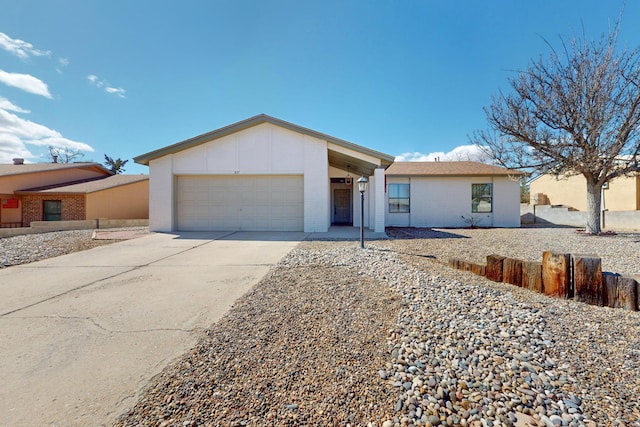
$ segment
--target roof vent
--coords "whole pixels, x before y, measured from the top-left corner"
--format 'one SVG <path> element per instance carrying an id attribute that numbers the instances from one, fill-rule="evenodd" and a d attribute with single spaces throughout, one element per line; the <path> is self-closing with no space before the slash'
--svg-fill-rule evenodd
<path id="1" fill-rule="evenodd" d="M 24 159 L 22 158 L 13 158 L 13 164 L 16 165 L 23 165 L 24 163 Z"/>

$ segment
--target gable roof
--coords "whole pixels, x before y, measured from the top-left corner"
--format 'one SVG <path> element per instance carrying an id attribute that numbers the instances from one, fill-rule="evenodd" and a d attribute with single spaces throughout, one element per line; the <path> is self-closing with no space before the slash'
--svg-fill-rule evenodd
<path id="1" fill-rule="evenodd" d="M 112 173 L 101 165 L 97 163 L 89 162 L 81 162 L 77 163 L 44 163 L 22 164 L 18 165 L 12 164 L 0 164 L 0 177 L 24 174 L 39 173 L 68 169 L 94 169 L 105 173 L 105 175 L 111 175 Z"/>
<path id="2" fill-rule="evenodd" d="M 43 187 L 39 187 L 15 191 L 16 194 L 39 193 L 74 194 L 86 194 L 104 190 L 143 181 L 149 179 L 149 175 L 113 175 L 106 177 L 99 177 L 84 180 L 48 186 Z"/>
<path id="3" fill-rule="evenodd" d="M 380 159 L 382 164 L 386 166 L 390 164 L 394 161 L 394 157 L 344 140 L 309 129 L 263 114 L 261 114 L 244 120 L 195 137 L 134 157 L 134 161 L 139 164 L 148 165 L 151 160 L 171 154 L 209 142 L 263 123 L 268 123 L 330 142 L 348 149 Z"/>
<path id="4" fill-rule="evenodd" d="M 446 162 L 395 162 L 384 172 L 389 176 L 515 176 L 526 175 L 523 172 L 477 162 L 467 161 L 448 161 Z"/>

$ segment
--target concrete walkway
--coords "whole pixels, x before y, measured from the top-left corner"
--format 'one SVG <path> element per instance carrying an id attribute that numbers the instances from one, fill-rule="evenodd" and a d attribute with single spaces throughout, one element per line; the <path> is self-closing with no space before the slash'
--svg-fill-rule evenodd
<path id="1" fill-rule="evenodd" d="M 329 228 L 328 232 L 309 233 L 307 239 L 308 240 L 317 240 L 340 241 L 344 240 L 349 241 L 359 241 L 360 237 L 360 231 L 359 227 L 347 226 L 342 225 L 338 226 L 333 225 Z M 381 232 L 377 233 L 365 227 L 364 231 L 365 245 L 367 240 L 382 240 L 389 239 L 385 232 Z"/>
<path id="2" fill-rule="evenodd" d="M 220 318 L 236 300 L 261 279 L 272 266 L 307 236 L 303 233 L 217 233 L 155 234 L 21 266 L 14 266 L 0 271 L 0 426 L 93 426 L 108 425 L 134 404 L 147 383 L 170 362 L 195 345 L 202 331 Z"/>

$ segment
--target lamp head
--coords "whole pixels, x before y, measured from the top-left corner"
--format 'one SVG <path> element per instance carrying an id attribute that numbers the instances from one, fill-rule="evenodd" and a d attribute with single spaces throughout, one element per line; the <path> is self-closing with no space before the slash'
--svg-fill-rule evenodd
<path id="1" fill-rule="evenodd" d="M 359 189 L 360 192 L 363 193 L 365 192 L 367 188 L 368 180 L 365 176 L 361 176 L 357 181 Z"/>

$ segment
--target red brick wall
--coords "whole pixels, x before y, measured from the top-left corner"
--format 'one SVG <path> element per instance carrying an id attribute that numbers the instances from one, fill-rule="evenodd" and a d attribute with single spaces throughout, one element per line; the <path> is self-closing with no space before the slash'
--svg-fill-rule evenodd
<path id="1" fill-rule="evenodd" d="M 43 202 L 46 200 L 60 200 L 62 211 L 61 220 L 85 220 L 85 195 L 72 195 L 50 194 L 48 195 L 24 195 L 21 197 L 22 205 L 22 218 L 24 227 L 29 227 L 32 221 L 43 221 Z"/>

